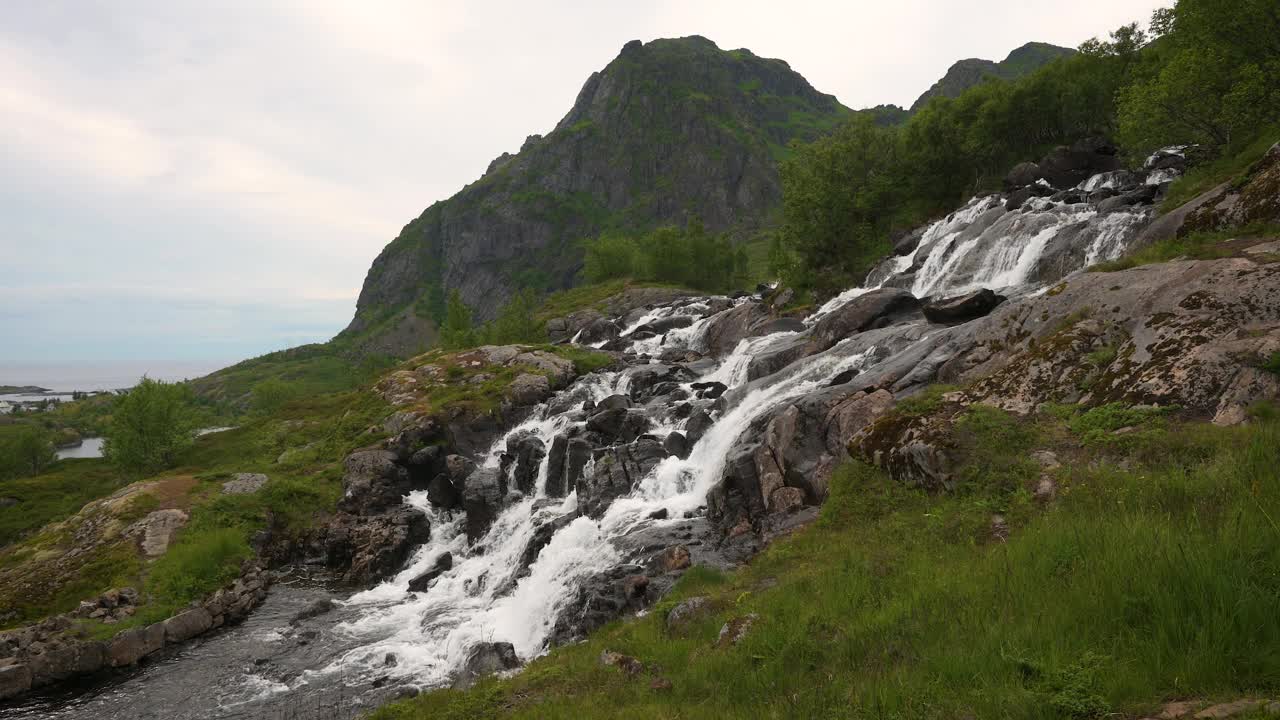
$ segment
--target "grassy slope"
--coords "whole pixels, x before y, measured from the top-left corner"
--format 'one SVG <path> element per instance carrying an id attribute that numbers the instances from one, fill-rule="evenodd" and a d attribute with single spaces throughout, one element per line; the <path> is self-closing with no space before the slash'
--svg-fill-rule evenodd
<path id="1" fill-rule="evenodd" d="M 1236 430 L 1180 422 L 1159 413 L 1112 406 L 1086 413 L 1063 407 L 1027 423 L 990 409 L 972 409 L 961 424 L 965 484 L 957 494 L 936 497 L 901 487 L 868 466 L 852 463 L 840 469 L 818 523 L 768 549 L 749 566 L 727 577 L 693 568 L 670 596 L 646 617 L 612 624 L 583 644 L 558 649 L 510 679 L 486 679 L 470 691 L 439 691 L 385 707 L 373 715 L 377 720 L 486 718 L 490 717 L 597 718 L 855 717 L 860 718 L 1083 718 L 1146 710 L 1162 699 L 1276 693 L 1280 686 L 1280 509 L 1280 423 L 1275 418 Z M 1058 500 L 1043 507 L 1029 497 L 1040 470 L 1026 455 L 1032 447 L 1053 448 L 1063 460 Z M 692 595 L 709 595 L 715 609 L 676 638 L 664 631 L 665 610 Z M 747 613 L 759 614 L 759 623 L 737 647 L 714 647 L 722 623 Z M 636 656 L 648 670 L 634 679 L 598 662 L 605 648 Z M 991 513 L 1002 512 L 1012 531 L 1007 544 L 992 539 Z M 655 676 L 671 681 L 670 690 L 651 688 Z M 1138 428 L 1120 436 L 1111 433 L 1120 426 Z"/>

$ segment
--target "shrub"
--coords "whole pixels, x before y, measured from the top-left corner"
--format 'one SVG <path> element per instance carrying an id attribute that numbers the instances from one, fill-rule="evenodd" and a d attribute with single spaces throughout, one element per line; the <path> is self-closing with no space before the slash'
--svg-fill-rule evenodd
<path id="1" fill-rule="evenodd" d="M 173 384 L 144 377 L 137 385 L 117 400 L 103 446 L 104 457 L 123 469 L 135 472 L 152 472 L 171 466 L 180 452 L 192 444 L 196 427 L 190 390 L 185 384 Z"/>

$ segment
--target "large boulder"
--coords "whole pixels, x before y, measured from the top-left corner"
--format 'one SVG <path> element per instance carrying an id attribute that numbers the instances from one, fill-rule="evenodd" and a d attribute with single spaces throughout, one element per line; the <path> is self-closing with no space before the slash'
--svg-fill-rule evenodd
<path id="1" fill-rule="evenodd" d="M 156 623 L 148 626 L 130 629 L 116 635 L 108 644 L 106 654 L 106 664 L 112 667 L 122 667 L 135 664 L 144 657 L 164 647 L 166 634 L 163 623 Z"/>
<path id="2" fill-rule="evenodd" d="M 517 376 L 508 387 L 506 391 L 507 398 L 516 406 L 531 406 L 542 402 L 552 395 L 551 381 L 545 375 L 530 373 L 525 373 Z"/>
<path id="3" fill-rule="evenodd" d="M 604 318 L 598 318 L 583 326 L 577 337 L 577 342 L 583 344 L 595 344 L 608 341 L 617 338 L 623 329 L 612 321 Z"/>
<path id="4" fill-rule="evenodd" d="M 388 450 L 375 448 L 355 451 L 346 458 L 343 481 L 344 495 L 339 504 L 341 509 L 357 514 L 374 514 L 402 504 L 404 496 L 411 491 L 411 481 L 408 471 L 396 462 L 396 455 Z"/>
<path id="5" fill-rule="evenodd" d="M 508 438 L 505 453 L 502 458 L 502 470 L 508 473 L 518 490 L 526 495 L 534 492 L 542 460 L 546 457 L 546 449 L 544 444 L 533 432 L 518 432 Z"/>
<path id="6" fill-rule="evenodd" d="M 430 523 L 426 515 L 418 509 L 404 505 L 375 516 L 356 516 L 340 512 L 323 530 L 323 542 L 326 564 L 330 567 L 343 568 L 343 582 L 362 585 L 380 580 L 398 571 L 407 559 L 413 548 L 430 538 Z"/>
<path id="7" fill-rule="evenodd" d="M 639 482 L 661 462 L 668 454 L 662 443 L 651 437 L 643 437 L 628 445 L 609 448 L 596 452 L 593 473 L 579 477 L 576 486 L 579 507 L 582 514 L 596 519 L 600 518 L 615 499 L 630 493 Z"/>
<path id="8" fill-rule="evenodd" d="M 453 686 L 457 689 L 464 689 L 474 684 L 476 680 L 486 675 L 513 669 L 519 667 L 520 661 L 511 642 L 482 642 L 471 649 L 461 671 L 454 681 Z"/>
<path id="9" fill-rule="evenodd" d="M 212 628 L 213 620 L 209 612 L 204 607 L 198 607 L 183 612 L 163 622 L 166 643 L 170 644 L 182 642 Z"/>
<path id="10" fill-rule="evenodd" d="M 1055 188 L 1062 189 L 1072 188 L 1096 174 L 1121 169 L 1121 163 L 1118 148 L 1105 139 L 1094 137 L 1079 141 L 1070 146 L 1061 146 L 1054 149 L 1038 164 L 1042 177 Z"/>
<path id="11" fill-rule="evenodd" d="M 982 289 L 960 296 L 926 301 L 922 306 L 923 315 L 931 322 L 945 324 L 962 323 L 987 315 L 1008 298 L 999 295 L 989 289 Z"/>
<path id="12" fill-rule="evenodd" d="M 819 319 L 810 332 L 807 347 L 807 354 L 814 354 L 828 349 L 845 338 L 862 331 L 884 326 L 918 308 L 920 302 L 909 292 L 896 288 L 880 288 L 855 298 L 844 305 Z"/>
<path id="13" fill-rule="evenodd" d="M 1004 180 L 1005 188 L 1009 190 L 1023 187 L 1034 184 L 1044 176 L 1039 165 L 1033 162 L 1024 162 L 1015 166 L 1006 176 Z"/>
<path id="14" fill-rule="evenodd" d="M 466 526 L 468 538 L 473 542 L 483 536 L 504 505 L 508 490 L 505 474 L 498 468 L 478 468 L 465 481 L 463 495 L 463 507 L 466 513 Z"/>
<path id="15" fill-rule="evenodd" d="M 16 696 L 29 690 L 32 686 L 33 677 L 30 667 L 25 664 L 14 663 L 6 665 L 0 665 L 0 701 Z"/>
<path id="16" fill-rule="evenodd" d="M 741 340 L 755 336 L 760 328 L 771 320 L 771 316 L 765 304 L 754 302 L 744 302 L 711 318 L 704 327 L 703 342 L 707 353 L 717 357 L 729 354 Z"/>
<path id="17" fill-rule="evenodd" d="M 640 410 L 621 408 L 617 408 L 594 414 L 587 421 L 587 429 L 600 435 L 610 440 L 625 443 L 633 441 L 648 429 L 650 423 L 647 415 Z"/>

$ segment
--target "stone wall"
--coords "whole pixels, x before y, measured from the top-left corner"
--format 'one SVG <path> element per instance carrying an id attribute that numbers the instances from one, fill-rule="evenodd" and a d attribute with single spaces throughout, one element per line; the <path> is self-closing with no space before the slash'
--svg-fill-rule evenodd
<path id="1" fill-rule="evenodd" d="M 95 600 L 84 602 L 76 611 L 51 617 L 38 624 L 0 633 L 0 701 L 42 686 L 107 669 L 133 665 L 153 654 L 217 628 L 242 620 L 265 598 L 271 577 L 255 564 L 247 565 L 234 583 L 167 619 L 150 625 L 130 627 L 105 640 L 91 640 L 83 626 L 84 619 L 113 624 L 134 615 L 137 592 L 130 588 L 109 591 Z"/>

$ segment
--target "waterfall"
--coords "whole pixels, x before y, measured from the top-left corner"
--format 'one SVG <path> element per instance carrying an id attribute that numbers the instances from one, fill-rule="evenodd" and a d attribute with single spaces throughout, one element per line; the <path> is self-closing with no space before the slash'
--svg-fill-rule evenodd
<path id="1" fill-rule="evenodd" d="M 638 529 L 677 523 L 705 507 L 709 491 L 722 479 L 730 450 L 754 421 L 827 385 L 836 375 L 875 370 L 879 361 L 874 348 L 845 339 L 829 350 L 792 363 L 764 381 L 748 384 L 751 361 L 806 331 L 746 337 L 712 367 L 700 369 L 698 381 L 724 383 L 726 402 L 686 458 L 666 457 L 605 510 L 600 520 L 574 515 L 579 502 L 571 487 L 568 497 L 550 498 L 546 491 L 550 452 L 541 461 L 534 490 L 526 497 L 513 488 L 504 507 L 481 539 L 468 543 L 463 512 L 433 508 L 423 491 L 410 494 L 405 501 L 430 516 L 431 536 L 396 576 L 345 601 L 346 620 L 334 627 L 353 647 L 320 669 L 304 672 L 292 688 L 331 676 L 357 683 L 384 676 L 428 688 L 448 683 L 478 642 L 509 641 L 526 661 L 547 651 L 556 620 L 586 580 L 627 561 L 617 542 Z M 1136 208 L 1100 214 L 1096 206 L 1038 199 L 1010 212 L 998 195 L 974 199 L 953 214 L 926 227 L 914 252 L 890 259 L 869 276 L 868 284 L 838 294 L 802 321 L 806 328 L 883 284 L 907 287 L 918 297 L 959 293 L 978 288 L 1030 290 L 1039 265 L 1051 252 L 1089 264 L 1119 256 L 1150 214 Z M 648 309 L 620 332 L 634 365 L 673 349 L 705 353 L 707 333 L 720 314 L 749 299 L 703 298 Z M 632 375 L 625 370 L 594 373 L 580 378 L 494 442 L 477 464 L 497 469 L 510 437 L 530 433 L 550 449 L 554 439 L 586 423 L 582 413 L 552 411 L 628 392 Z M 523 574 L 520 557 L 536 532 L 554 521 L 559 528 Z M 656 405 L 648 409 L 655 437 L 683 430 L 686 423 Z M 454 560 L 426 592 L 410 592 L 409 582 L 434 566 L 445 552 Z M 633 338 L 645 325 L 679 316 L 690 317 L 690 324 L 651 337 Z M 392 667 L 383 661 L 390 652 L 398 659 Z"/>

